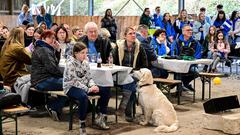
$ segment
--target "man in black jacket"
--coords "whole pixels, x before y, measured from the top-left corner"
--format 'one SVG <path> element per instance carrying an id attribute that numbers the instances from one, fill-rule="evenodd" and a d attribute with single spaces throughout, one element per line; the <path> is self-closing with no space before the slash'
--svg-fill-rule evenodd
<path id="1" fill-rule="evenodd" d="M 88 48 L 89 57 L 90 56 L 94 55 L 97 56 L 97 53 L 101 53 L 101 58 L 103 63 L 107 63 L 109 55 L 112 49 L 111 46 L 110 41 L 109 39 L 105 39 L 100 36 L 99 36 L 98 32 L 98 28 L 95 22 L 89 22 L 85 25 L 84 30 L 86 34 L 79 39 L 84 43 L 85 43 Z"/>

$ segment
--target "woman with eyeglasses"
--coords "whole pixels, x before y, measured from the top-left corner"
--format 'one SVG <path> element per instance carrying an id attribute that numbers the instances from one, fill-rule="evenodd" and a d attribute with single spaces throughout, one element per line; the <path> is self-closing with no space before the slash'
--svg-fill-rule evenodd
<path id="1" fill-rule="evenodd" d="M 72 55 L 73 44 L 71 43 L 70 42 L 69 35 L 67 29 L 63 26 L 65 25 L 61 25 L 55 30 L 56 34 L 56 42 L 57 40 L 60 44 L 61 54 L 61 59 L 60 59 L 61 61 L 66 59 L 68 55 Z"/>

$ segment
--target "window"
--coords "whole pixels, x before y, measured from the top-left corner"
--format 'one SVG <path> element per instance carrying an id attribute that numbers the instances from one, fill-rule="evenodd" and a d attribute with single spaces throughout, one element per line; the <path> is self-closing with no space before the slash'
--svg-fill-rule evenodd
<path id="1" fill-rule="evenodd" d="M 135 0 L 135 2 L 132 0 L 130 0 L 128 3 L 128 0 L 94 0 L 94 15 L 99 16 L 104 16 L 105 10 L 109 8 L 111 8 L 113 13 L 113 15 L 124 16 L 141 16 L 143 12 L 142 10 L 146 7 L 149 7 L 151 11 L 151 15 L 152 14 L 155 12 L 155 8 L 156 6 L 160 6 L 161 8 L 161 12 L 162 14 L 166 12 L 168 12 L 172 14 L 178 14 L 178 0 Z M 127 4 L 117 15 L 117 13 L 127 2 Z M 142 9 L 141 9 L 137 6 L 139 5 Z M 136 1 L 137 3 L 137 4 L 135 3 Z"/>
<path id="2" fill-rule="evenodd" d="M 198 14 L 201 7 L 205 7 L 206 9 L 206 14 L 212 16 L 214 16 L 216 13 L 216 5 L 221 4 L 223 5 L 223 9 L 227 15 L 228 14 L 230 16 L 233 10 L 239 10 L 240 4 L 239 0 L 208 0 L 185 0 L 185 7 L 187 10 L 189 14 Z"/>

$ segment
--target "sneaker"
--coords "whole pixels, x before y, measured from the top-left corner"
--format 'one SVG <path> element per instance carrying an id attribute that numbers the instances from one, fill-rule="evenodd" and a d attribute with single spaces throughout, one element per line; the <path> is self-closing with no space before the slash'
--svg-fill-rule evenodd
<path id="1" fill-rule="evenodd" d="M 107 121 L 107 116 L 105 114 L 101 114 L 101 112 L 96 119 L 95 121 L 95 125 L 99 128 L 103 130 L 107 130 L 110 129 L 109 126 L 108 127 L 106 123 L 107 123 L 106 119 Z"/>
<path id="2" fill-rule="evenodd" d="M 53 120 L 58 121 L 60 121 L 60 117 L 59 113 L 53 110 L 51 110 Z"/>
<path id="3" fill-rule="evenodd" d="M 45 104 L 45 109 L 46 109 L 50 117 L 52 117 L 51 107 L 50 109 L 47 104 L 46 106 Z"/>
<path id="4" fill-rule="evenodd" d="M 87 135 L 86 129 L 85 126 L 86 128 L 85 121 L 81 121 L 80 119 L 80 128 L 79 132 L 80 130 L 80 135 Z"/>
<path id="5" fill-rule="evenodd" d="M 193 91 L 187 90 L 189 91 L 182 91 L 182 94 L 185 95 L 193 95 L 194 93 L 194 91 Z"/>
<path id="6" fill-rule="evenodd" d="M 50 116 L 51 118 L 52 116 L 52 119 L 56 121 L 60 121 L 60 118 L 58 113 L 50 108 L 48 105 L 45 105 L 45 107 L 47 111 Z"/>

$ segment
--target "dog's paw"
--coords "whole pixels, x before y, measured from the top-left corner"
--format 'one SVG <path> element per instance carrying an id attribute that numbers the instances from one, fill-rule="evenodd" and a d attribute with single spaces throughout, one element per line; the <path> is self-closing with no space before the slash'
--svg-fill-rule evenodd
<path id="1" fill-rule="evenodd" d="M 139 124 L 143 126 L 147 125 L 148 123 L 149 122 L 141 121 Z"/>

